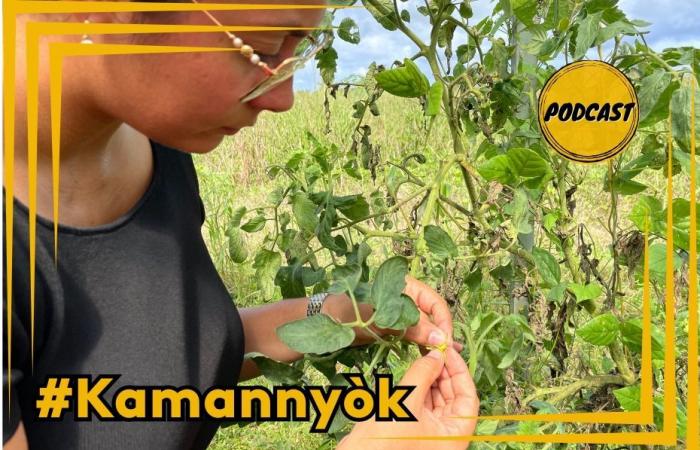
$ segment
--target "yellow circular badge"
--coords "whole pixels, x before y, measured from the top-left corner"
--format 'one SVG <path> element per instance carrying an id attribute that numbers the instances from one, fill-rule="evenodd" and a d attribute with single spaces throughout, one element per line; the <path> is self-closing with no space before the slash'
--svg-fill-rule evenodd
<path id="1" fill-rule="evenodd" d="M 626 147 L 636 132 L 639 120 L 639 104 L 633 85 L 623 73 L 614 67 L 601 61 L 579 61 L 568 65 L 555 72 L 544 85 L 539 97 L 538 120 L 544 138 L 556 151 L 566 158 L 581 162 L 595 162 L 612 158 Z"/>

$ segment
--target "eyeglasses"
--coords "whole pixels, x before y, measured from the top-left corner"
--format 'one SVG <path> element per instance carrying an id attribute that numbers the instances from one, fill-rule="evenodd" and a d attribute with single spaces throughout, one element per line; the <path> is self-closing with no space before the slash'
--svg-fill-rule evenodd
<path id="1" fill-rule="evenodd" d="M 266 77 L 239 100 L 244 103 L 252 100 L 268 92 L 291 77 L 319 52 L 327 46 L 331 39 L 329 33 L 321 33 L 316 37 L 309 35 L 304 38 L 297 47 L 295 51 L 295 56 L 288 58 L 283 61 L 273 69 L 257 55 L 252 47 L 244 43 L 242 39 L 227 31 L 224 31 L 231 41 L 234 47 L 240 50 L 241 55 L 260 68 L 265 73 Z M 217 25 L 223 27 L 223 25 L 207 10 L 202 11 Z M 195 3 L 200 3 L 196 0 L 191 0 Z"/>

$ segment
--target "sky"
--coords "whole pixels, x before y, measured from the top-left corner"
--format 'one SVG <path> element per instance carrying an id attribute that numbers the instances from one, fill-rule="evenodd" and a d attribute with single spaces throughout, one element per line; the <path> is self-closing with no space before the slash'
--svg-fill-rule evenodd
<path id="1" fill-rule="evenodd" d="M 380 64 L 390 65 L 394 60 L 402 60 L 415 54 L 416 48 L 411 41 L 400 32 L 390 32 L 381 27 L 365 9 L 358 9 L 338 11 L 334 23 L 338 24 L 345 17 L 352 17 L 360 28 L 361 42 L 356 46 L 337 39 L 334 45 L 339 55 L 336 82 L 353 75 L 363 75 L 371 62 L 375 61 Z M 630 19 L 640 19 L 652 23 L 645 38 L 650 46 L 655 50 L 678 46 L 692 46 L 700 48 L 700 2 L 696 0 L 619 0 L 619 6 Z M 295 76 L 294 85 L 296 91 L 312 90 L 320 86 L 322 82 L 314 63 L 310 62 Z M 496 1 L 484 0 L 474 0 L 472 4 L 474 15 L 470 22 L 476 23 L 491 12 Z M 428 25 L 426 21 L 420 22 L 421 16 L 416 13 L 411 15 L 411 27 L 422 37 L 427 37 Z M 456 34 L 454 49 L 465 36 Z M 416 0 L 410 0 L 402 5 L 414 4 Z"/>

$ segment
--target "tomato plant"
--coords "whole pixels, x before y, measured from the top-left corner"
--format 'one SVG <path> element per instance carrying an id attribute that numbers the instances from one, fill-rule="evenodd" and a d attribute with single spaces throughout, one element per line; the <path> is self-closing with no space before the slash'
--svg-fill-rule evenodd
<path id="1" fill-rule="evenodd" d="M 364 372 L 400 370 L 402 360 L 410 358 L 411 348 L 397 338 L 376 338 L 375 345 L 351 349 L 352 328 L 376 325 L 401 331 L 418 321 L 418 310 L 401 292 L 407 272 L 435 286 L 452 307 L 456 338 L 465 341 L 464 355 L 477 384 L 485 414 L 638 409 L 640 400 L 641 294 L 645 226 L 650 225 L 650 277 L 655 300 L 652 338 L 657 424 L 663 383 L 677 381 L 682 395 L 685 388 L 687 313 L 683 301 L 687 295 L 690 207 L 685 186 L 690 169 L 690 120 L 698 121 L 698 95 L 693 119 L 690 115 L 691 90 L 697 88 L 700 50 L 688 46 L 655 51 L 645 44 L 646 23 L 628 18 L 614 0 L 501 0 L 494 2 L 491 16 L 475 21 L 470 1 L 430 0 L 419 4 L 384 0 L 362 0 L 362 4 L 384 29 L 401 35 L 415 47 L 415 56 L 391 63 L 372 63 L 362 79 L 335 82 L 337 51 L 331 46 L 316 57 L 326 88 L 326 109 L 337 94 L 358 98 L 347 113 L 355 121 L 346 145 L 336 145 L 308 132 L 304 147 L 268 170 L 270 176 L 283 178 L 283 188 L 272 191 L 268 208 L 237 209 L 229 219 L 230 258 L 239 263 L 251 257 L 264 296 L 271 299 L 277 286 L 285 299 L 325 291 L 348 294 L 354 303 L 370 303 L 376 311 L 371 320 L 338 323 L 323 314 L 285 325 L 277 333 L 289 346 L 308 355 L 293 367 L 256 357 L 264 374 L 272 379 L 304 383 L 302 368 L 311 364 L 333 383 L 343 382 L 337 368 Z M 622 70 L 637 87 L 641 125 L 630 149 L 605 165 L 589 166 L 570 162 L 548 149 L 538 130 L 537 92 L 560 64 L 589 57 L 605 60 Z M 672 202 L 678 379 L 663 380 L 663 335 L 667 205 L 663 179 L 668 175 L 668 128 L 673 132 L 672 173 L 680 187 Z M 410 98 L 419 104 L 422 134 L 414 136 L 418 151 L 394 151 L 392 159 L 374 140 L 370 117 L 382 115 L 378 101 L 383 95 Z M 480 433 L 531 433 L 570 429 L 611 430 L 613 425 L 574 425 L 484 421 L 479 426 Z M 580 208 L 583 185 L 606 210 L 606 217 L 597 218 L 599 233 L 593 233 Z M 334 38 L 361 45 L 361 32 L 351 18 L 344 18 L 334 30 Z M 448 128 L 452 148 L 435 148 L 430 141 L 436 127 Z M 247 249 L 243 233 L 265 232 L 262 249 Z M 683 440 L 683 407 L 679 405 L 679 438 Z M 339 432 L 344 424 L 340 417 L 330 432 Z"/>

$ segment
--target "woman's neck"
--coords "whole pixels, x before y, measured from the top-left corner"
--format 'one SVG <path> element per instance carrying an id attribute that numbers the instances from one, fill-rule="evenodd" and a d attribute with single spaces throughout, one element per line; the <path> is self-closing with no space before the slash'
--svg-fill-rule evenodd
<path id="1" fill-rule="evenodd" d="M 99 76 L 97 57 L 79 58 L 64 66 L 61 106 L 61 130 L 59 192 L 59 223 L 67 225 L 87 227 L 109 223 L 124 214 L 136 204 L 151 182 L 153 161 L 148 139 L 127 125 L 103 113 L 91 100 L 90 76 Z M 39 81 L 39 106 L 37 144 L 36 207 L 39 215 L 49 219 L 54 217 L 50 110 L 49 101 L 47 51 L 41 51 Z M 26 205 L 30 204 L 26 87 L 26 72 L 22 52 L 18 52 L 16 76 L 15 140 L 13 196 Z M 24 43 L 18 38 L 17 49 L 24 49 Z M 25 36 L 19 27 L 17 37 Z M 4 179 L 6 189 L 8 180 Z"/>

